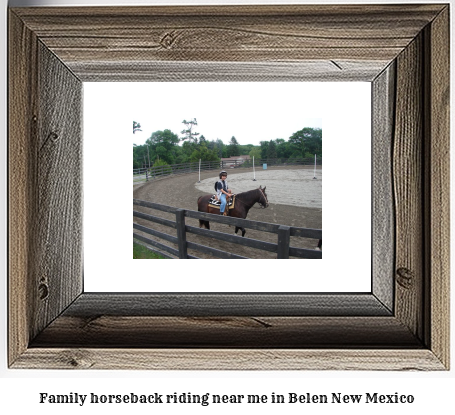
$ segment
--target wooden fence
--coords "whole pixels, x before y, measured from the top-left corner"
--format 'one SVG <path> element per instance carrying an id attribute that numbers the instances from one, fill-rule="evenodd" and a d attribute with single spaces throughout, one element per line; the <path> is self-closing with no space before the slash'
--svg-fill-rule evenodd
<path id="1" fill-rule="evenodd" d="M 168 165 L 139 169 L 133 169 L 133 182 L 137 182 L 146 181 L 162 177 L 178 174 L 185 174 L 199 171 L 199 162 L 195 162 L 193 163 L 187 163 Z M 209 170 L 220 169 L 220 161 L 208 161 L 206 162 L 202 162 L 200 167 L 202 171 Z"/>
<path id="2" fill-rule="evenodd" d="M 188 250 L 198 251 L 218 258 L 229 259 L 247 259 L 248 257 L 221 250 L 194 242 L 186 241 L 188 233 L 207 237 L 269 252 L 276 253 L 276 258 L 285 259 L 290 257 L 314 259 L 322 259 L 322 251 L 314 249 L 299 248 L 290 246 L 291 237 L 311 238 L 315 240 L 314 246 L 316 247 L 319 239 L 322 239 L 322 230 L 302 228 L 223 216 L 182 209 L 140 200 L 133 199 L 133 205 L 170 213 L 175 215 L 175 219 L 172 220 L 133 210 L 133 217 L 144 219 L 151 225 L 146 226 L 133 222 L 133 236 L 135 240 L 146 246 L 152 247 L 152 250 L 170 258 L 191 259 L 199 259 L 198 257 L 188 254 Z M 192 226 L 186 224 L 186 218 L 201 219 L 224 224 L 276 234 L 276 243 L 272 243 Z M 151 227 L 154 223 L 175 229 L 176 236 L 155 230 Z M 174 247 L 158 241 L 155 239 L 170 242 Z M 143 233 L 157 238 L 151 239 Z M 141 232 L 141 234 L 134 232 L 134 230 Z"/>
<path id="3" fill-rule="evenodd" d="M 194 162 L 190 163 L 185 163 L 138 169 L 133 169 L 133 183 L 137 183 L 175 174 L 184 174 L 199 171 L 199 162 Z M 209 161 L 201 162 L 200 171 L 227 169 L 234 168 L 253 168 L 253 159 L 250 160 L 240 160 L 224 162 L 225 161 Z M 314 158 L 296 158 L 294 159 L 259 159 L 254 161 L 254 166 L 260 168 L 266 163 L 268 167 L 277 166 L 306 165 L 314 165 Z M 317 166 L 322 166 L 322 158 L 317 159 Z"/>

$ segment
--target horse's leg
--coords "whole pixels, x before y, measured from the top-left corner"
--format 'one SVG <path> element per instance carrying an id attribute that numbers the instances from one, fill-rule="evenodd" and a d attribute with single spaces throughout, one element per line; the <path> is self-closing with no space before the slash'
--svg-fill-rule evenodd
<path id="1" fill-rule="evenodd" d="M 200 226 L 199 224 L 199 226 L 200 228 L 205 227 L 206 229 L 210 229 L 210 226 L 208 221 L 200 220 L 199 221 Z"/>
<path id="2" fill-rule="evenodd" d="M 204 206 L 203 205 L 201 201 L 201 196 L 198 200 L 198 212 L 205 213 L 209 212 L 208 211 L 208 209 Z M 205 226 L 206 228 L 206 221 L 202 219 L 199 219 L 199 228 L 203 228 Z"/>
<path id="3" fill-rule="evenodd" d="M 204 225 L 207 230 L 210 230 L 210 226 L 209 221 L 205 220 L 204 222 L 203 220 Z M 212 213 L 210 214 L 217 213 L 217 210 L 214 210 L 211 208 L 209 206 L 206 212 L 207 213 Z"/>
<path id="4" fill-rule="evenodd" d="M 237 235 L 238 230 L 241 230 L 242 234 L 242 236 L 243 238 L 246 232 L 245 228 L 236 226 L 235 228 L 235 232 Z"/>

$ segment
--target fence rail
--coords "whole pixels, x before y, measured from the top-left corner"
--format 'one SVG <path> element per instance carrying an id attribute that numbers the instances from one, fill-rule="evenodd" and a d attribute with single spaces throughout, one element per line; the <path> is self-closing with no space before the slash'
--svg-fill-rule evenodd
<path id="1" fill-rule="evenodd" d="M 133 238 L 145 245 L 151 246 L 155 250 L 167 257 L 185 259 L 198 259 L 198 257 L 188 254 L 188 249 L 211 255 L 218 258 L 231 259 L 246 259 L 247 257 L 208 246 L 195 242 L 187 241 L 187 234 L 197 235 L 234 244 L 269 252 L 276 253 L 276 258 L 285 259 L 291 257 L 313 259 L 322 259 L 322 251 L 318 250 L 290 246 L 291 236 L 318 240 L 322 240 L 322 230 L 295 227 L 217 215 L 172 207 L 145 201 L 133 199 L 133 205 L 174 214 L 175 220 L 166 219 L 150 214 L 133 210 L 133 216 L 147 221 L 149 227 L 133 222 L 133 229 L 164 241 L 169 242 L 176 246 L 170 246 L 142 234 L 133 231 Z M 204 229 L 186 224 L 186 218 L 199 219 L 276 234 L 276 243 L 267 242 L 217 231 Z M 153 223 L 177 230 L 175 236 L 151 228 Z"/>
<path id="2" fill-rule="evenodd" d="M 178 174 L 185 174 L 195 172 L 201 171 L 227 169 L 234 168 L 253 168 L 253 159 L 249 160 L 223 161 L 209 161 L 201 162 L 200 167 L 198 162 L 177 164 L 146 168 L 137 169 L 133 169 L 133 183 L 138 183 L 162 177 Z M 268 167 L 277 166 L 308 165 L 314 165 L 314 158 L 297 158 L 295 159 L 259 159 L 254 161 L 254 166 L 261 167 L 266 163 Z M 322 166 L 322 158 L 316 160 L 318 166 Z"/>

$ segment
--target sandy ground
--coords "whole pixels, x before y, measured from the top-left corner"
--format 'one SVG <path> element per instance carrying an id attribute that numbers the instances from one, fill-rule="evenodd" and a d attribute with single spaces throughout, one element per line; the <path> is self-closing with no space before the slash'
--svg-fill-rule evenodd
<path id="1" fill-rule="evenodd" d="M 314 171 L 309 169 L 281 170 L 271 168 L 254 172 L 238 173 L 233 172 L 229 174 L 228 181 L 229 187 L 236 193 L 244 192 L 260 185 L 266 188 L 269 203 L 284 205 L 312 208 L 322 208 L 322 170 L 318 170 L 316 178 L 314 180 Z M 214 181 L 212 177 L 195 184 L 196 189 L 200 190 L 205 193 L 211 193 L 214 189 Z M 252 181 L 255 177 L 256 182 Z"/>
<path id="2" fill-rule="evenodd" d="M 289 168 L 273 167 L 255 172 L 256 181 L 253 181 L 253 169 L 229 169 L 228 174 L 229 187 L 236 193 L 266 186 L 269 203 L 268 209 L 263 209 L 257 204 L 250 209 L 247 219 L 265 222 L 282 224 L 292 226 L 322 229 L 322 170 L 317 170 L 317 179 L 313 179 L 314 173 L 312 168 L 297 168 L 289 165 Z M 198 173 L 174 176 L 153 181 L 149 181 L 145 184 L 133 186 L 133 198 L 139 199 L 186 209 L 197 210 L 197 200 L 200 196 L 211 192 L 218 175 L 213 171 L 201 172 L 200 183 Z M 239 255 L 246 256 L 250 258 L 276 258 L 276 254 L 201 237 L 187 233 L 188 240 L 196 242 L 219 249 L 224 249 Z M 271 242 L 276 242 L 278 235 L 247 229 L 245 237 Z M 315 249 L 317 244 L 316 240 L 291 237 L 291 246 Z M 135 209 L 157 216 L 174 219 L 174 215 L 135 206 Z M 210 226 L 212 230 L 234 234 L 234 228 L 212 222 Z M 175 230 L 152 223 L 154 229 L 170 234 L 175 236 Z M 199 226 L 199 221 L 187 218 L 187 225 Z M 193 255 L 204 258 L 214 258 L 197 252 L 189 252 Z M 150 227 L 150 222 L 135 218 L 138 223 Z"/>

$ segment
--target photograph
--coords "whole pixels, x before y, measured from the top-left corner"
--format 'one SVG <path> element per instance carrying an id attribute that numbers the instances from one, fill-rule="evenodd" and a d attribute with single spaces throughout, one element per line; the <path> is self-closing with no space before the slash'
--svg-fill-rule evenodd
<path id="1" fill-rule="evenodd" d="M 312 100 L 316 89 L 303 83 L 241 83 L 168 83 L 141 85 L 141 97 L 148 96 L 147 100 L 136 99 L 130 101 L 141 117 L 141 122 L 133 121 L 133 171 L 134 227 L 133 258 L 140 259 L 159 257 L 184 258 L 264 259 L 269 258 L 321 258 L 322 234 L 322 118 L 309 118 L 306 106 L 300 102 Z M 184 222 L 176 223 L 176 209 L 191 210 L 183 213 Z M 233 222 L 227 218 L 217 223 L 219 215 L 248 220 Z M 197 117 L 186 120 L 184 115 L 193 112 Z M 145 202 L 164 205 L 157 210 Z M 155 217 L 166 218 L 173 222 L 154 221 Z M 199 216 L 197 212 L 218 216 L 211 221 L 211 216 Z"/>

